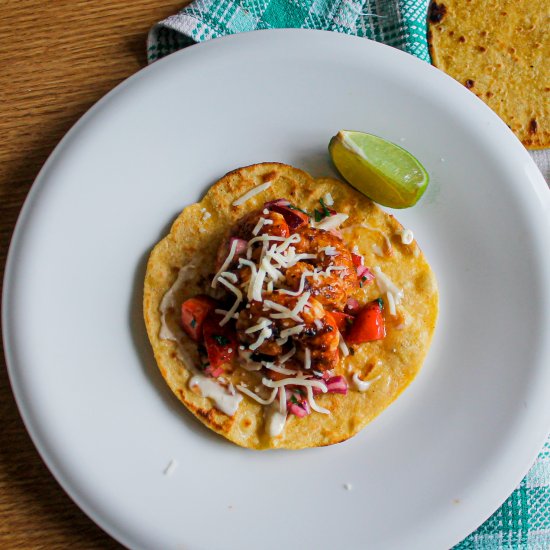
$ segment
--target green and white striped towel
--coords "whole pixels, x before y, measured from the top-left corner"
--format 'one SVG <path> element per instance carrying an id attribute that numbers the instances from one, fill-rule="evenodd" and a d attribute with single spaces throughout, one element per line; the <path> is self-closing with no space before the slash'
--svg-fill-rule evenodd
<path id="1" fill-rule="evenodd" d="M 296 28 L 330 30 L 372 39 L 400 49 L 430 63 L 426 37 L 426 19 L 428 0 L 196 0 L 180 12 L 155 25 L 149 33 L 147 46 L 148 62 L 152 62 L 189 45 L 221 36 L 260 29 L 281 28 Z M 550 550 L 550 437 L 530 471 L 506 502 L 479 528 L 456 546 L 454 550 L 499 550 L 503 549 L 526 550 Z M 533 156 L 543 172 L 548 172 L 548 156 L 544 150 Z"/>
<path id="2" fill-rule="evenodd" d="M 148 61 L 152 62 L 166 55 L 191 44 L 222 36 L 259 29 L 282 28 L 296 28 L 330 30 L 372 39 L 401 49 L 426 61 L 430 61 L 426 37 L 426 20 L 427 0 L 230 0 L 196 0 L 179 13 L 168 18 L 153 27 L 148 36 Z"/>

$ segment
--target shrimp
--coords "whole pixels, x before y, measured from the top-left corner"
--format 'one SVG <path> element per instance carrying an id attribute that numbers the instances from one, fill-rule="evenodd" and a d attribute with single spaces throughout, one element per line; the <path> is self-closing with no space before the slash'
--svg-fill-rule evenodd
<path id="1" fill-rule="evenodd" d="M 270 211 L 265 215 L 262 210 L 257 210 L 245 216 L 239 221 L 232 234 L 247 241 L 259 235 L 267 235 L 287 238 L 290 234 L 290 229 L 283 215 L 279 213 Z M 257 231 L 257 235 L 254 234 L 254 230 L 258 225 L 260 218 L 264 220 Z"/>
<path id="2" fill-rule="evenodd" d="M 300 289 L 302 277 L 304 277 L 303 291 L 308 291 L 325 307 L 330 310 L 343 310 L 349 294 L 358 288 L 357 272 L 354 266 L 351 254 L 344 242 L 335 235 L 323 230 L 308 227 L 298 231 L 301 238 L 295 246 L 297 254 L 305 253 L 317 255 L 315 260 L 300 261 L 286 271 L 286 284 L 294 291 Z M 325 272 L 318 276 L 317 272 Z"/>
<path id="3" fill-rule="evenodd" d="M 259 338 L 260 330 L 247 333 L 248 329 L 262 324 L 267 325 L 271 333 L 254 351 L 259 354 L 275 358 L 284 354 L 290 347 L 290 342 L 294 342 L 297 349 L 296 356 L 305 359 L 305 354 L 309 353 L 312 369 L 323 371 L 334 368 L 338 362 L 339 332 L 332 316 L 328 314 L 318 300 L 311 298 L 303 309 L 298 315 L 301 321 L 291 318 L 278 319 L 271 318 L 270 313 L 278 312 L 275 308 L 271 309 L 266 303 L 271 302 L 292 310 L 300 298 L 279 292 L 264 295 L 264 302 L 252 301 L 249 308 L 241 310 L 237 322 L 237 332 L 242 343 L 248 345 L 255 343 Z M 302 331 L 286 338 L 284 331 L 302 325 Z"/>
<path id="4" fill-rule="evenodd" d="M 229 252 L 231 240 L 235 238 L 244 241 L 248 241 L 257 236 L 264 235 L 287 238 L 291 233 L 283 215 L 275 212 L 269 212 L 265 215 L 262 210 L 258 210 L 249 214 L 242 218 L 229 234 L 222 242 L 218 249 L 216 261 L 216 269 L 220 268 Z M 263 246 L 261 242 L 254 242 L 253 246 L 252 259 L 256 260 L 260 257 Z M 258 226 L 257 235 L 253 233 Z M 263 217 L 264 223 L 258 224 Z"/>

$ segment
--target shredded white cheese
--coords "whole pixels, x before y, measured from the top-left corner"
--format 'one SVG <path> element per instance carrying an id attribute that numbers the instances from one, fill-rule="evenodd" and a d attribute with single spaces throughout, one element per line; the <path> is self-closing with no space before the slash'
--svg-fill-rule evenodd
<path id="1" fill-rule="evenodd" d="M 272 182 L 266 182 L 266 183 L 259 185 L 255 187 L 233 202 L 233 206 L 239 206 L 243 204 L 253 197 L 257 195 L 263 191 L 269 188 L 272 184 Z"/>
<path id="2" fill-rule="evenodd" d="M 260 217 L 256 225 L 252 231 L 253 236 L 257 236 L 260 230 L 264 224 L 266 220 L 262 217 Z"/>
<path id="3" fill-rule="evenodd" d="M 296 375 L 296 371 L 295 370 L 287 369 L 283 367 L 278 366 L 272 363 L 263 363 L 263 364 L 267 369 L 272 370 L 281 374 L 289 375 L 291 376 Z"/>
<path id="4" fill-rule="evenodd" d="M 274 319 L 283 319 L 288 318 L 296 320 L 298 322 L 303 322 L 303 320 L 295 313 L 289 309 L 277 303 L 270 300 L 264 300 L 263 305 L 269 309 L 274 310 L 280 313 L 271 314 L 270 317 Z"/>
<path id="5" fill-rule="evenodd" d="M 296 305 L 292 311 L 292 316 L 296 316 L 303 310 L 309 299 L 311 295 L 312 294 L 308 291 L 309 292 L 304 292 L 302 296 L 297 301 Z"/>
<path id="6" fill-rule="evenodd" d="M 397 287 L 387 275 L 383 273 L 379 266 L 375 266 L 373 270 L 378 288 L 383 293 L 387 295 L 389 310 L 392 316 L 396 316 L 396 305 L 398 305 L 403 297 L 403 290 Z"/>
<path id="7" fill-rule="evenodd" d="M 227 310 L 219 309 L 215 309 L 215 313 L 219 314 L 224 316 L 228 314 L 228 312 Z M 236 313 L 231 317 L 234 319 L 238 319 L 239 317 L 240 316 Z"/>
<path id="8" fill-rule="evenodd" d="M 318 380 L 310 379 L 306 379 L 298 377 L 294 377 L 292 378 L 287 378 L 277 381 L 273 381 L 267 378 L 262 378 L 262 383 L 266 386 L 272 388 L 278 388 L 283 387 L 287 385 L 295 385 L 316 387 L 320 389 L 323 393 L 327 393 L 327 387 L 322 381 Z"/>
<path id="9" fill-rule="evenodd" d="M 335 247 L 333 246 L 327 246 L 325 247 L 320 249 L 321 252 L 325 252 L 323 253 L 327 256 L 333 256 L 337 255 L 337 252 Z"/>
<path id="10" fill-rule="evenodd" d="M 349 349 L 341 333 L 339 333 L 339 349 L 341 350 L 343 357 L 346 357 L 350 355 Z"/>
<path id="11" fill-rule="evenodd" d="M 177 467 L 178 463 L 175 459 L 171 459 L 165 468 L 163 472 L 164 476 L 170 476 L 174 471 Z"/>
<path id="12" fill-rule="evenodd" d="M 309 370 L 311 367 L 311 351 L 309 348 L 305 348 L 304 353 L 304 369 Z"/>
<path id="13" fill-rule="evenodd" d="M 260 347 L 265 341 L 267 339 L 272 336 L 272 329 L 268 327 L 265 327 L 261 329 L 261 330 L 257 340 L 252 344 L 248 348 L 253 351 Z"/>
<path id="14" fill-rule="evenodd" d="M 317 229 L 329 230 L 334 229 L 338 227 L 347 220 L 349 216 L 346 214 L 341 213 L 337 213 L 337 214 L 327 217 L 319 222 L 315 225 Z"/>
<path id="15" fill-rule="evenodd" d="M 310 387 L 306 387 L 307 397 L 308 402 L 312 410 L 314 410 L 319 413 L 324 414 L 330 414 L 330 411 L 327 409 L 318 405 L 315 401 L 312 388 Z"/>
<path id="16" fill-rule="evenodd" d="M 225 272 L 231 263 L 235 254 L 236 248 L 238 243 L 237 239 L 234 239 L 231 244 L 230 250 L 228 255 L 221 267 L 212 280 L 211 287 L 216 288 L 218 280 L 222 273 Z"/>
<path id="17" fill-rule="evenodd" d="M 289 337 L 300 333 L 304 329 L 304 325 L 297 325 L 287 329 L 283 329 L 280 333 L 280 337 L 276 340 L 276 344 L 283 345 L 287 342 Z"/>
<path id="18" fill-rule="evenodd" d="M 272 323 L 272 321 L 268 319 L 261 317 L 258 324 L 248 328 L 245 331 L 246 334 L 251 334 L 258 331 L 270 326 Z"/>
<path id="19" fill-rule="evenodd" d="M 334 205 L 334 201 L 330 192 L 327 192 L 324 196 L 323 198 L 326 205 L 328 206 L 332 206 Z"/>
<path id="20" fill-rule="evenodd" d="M 236 295 L 236 300 L 230 310 L 226 314 L 224 318 L 219 322 L 220 326 L 225 325 L 233 316 L 236 312 L 243 298 L 242 293 L 239 289 L 221 277 L 218 281 L 222 284 Z"/>
<path id="21" fill-rule="evenodd" d="M 231 282 L 236 283 L 238 280 L 238 278 L 236 274 L 232 272 L 228 271 L 224 271 L 220 276 L 231 281 Z"/>
<path id="22" fill-rule="evenodd" d="M 294 346 L 291 350 L 279 358 L 279 364 L 283 364 L 289 359 L 296 353 L 296 349 Z"/>
<path id="23" fill-rule="evenodd" d="M 242 393 L 250 397 L 262 405 L 269 405 L 274 401 L 278 391 L 277 388 L 274 388 L 269 398 L 268 399 L 264 399 L 241 384 L 239 384 L 235 387 Z"/>
<path id="24" fill-rule="evenodd" d="M 306 271 L 302 273 L 300 281 L 298 290 L 294 291 L 291 291 L 287 289 L 281 289 L 280 292 L 283 293 L 293 296 L 298 296 L 303 293 L 305 287 L 306 279 L 309 276 L 314 276 L 315 274 L 314 272 Z"/>

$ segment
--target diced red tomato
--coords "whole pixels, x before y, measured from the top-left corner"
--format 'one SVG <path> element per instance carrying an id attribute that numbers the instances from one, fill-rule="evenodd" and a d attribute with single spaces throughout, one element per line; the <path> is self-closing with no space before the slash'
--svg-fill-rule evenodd
<path id="1" fill-rule="evenodd" d="M 221 327 L 219 323 L 224 317 L 218 314 L 212 313 L 206 317 L 203 326 L 203 333 L 204 341 L 211 369 L 215 369 L 225 363 L 231 362 L 236 356 L 239 343 L 235 329 L 231 322 Z"/>
<path id="2" fill-rule="evenodd" d="M 266 207 L 271 211 L 276 212 L 282 215 L 287 223 L 289 227 L 289 229 L 294 230 L 304 225 L 309 224 L 309 216 L 301 211 L 294 208 L 289 204 L 281 204 L 273 203 Z"/>
<path id="3" fill-rule="evenodd" d="M 353 320 L 353 316 L 340 312 L 334 311 L 330 313 L 333 318 L 338 329 L 341 333 L 345 333 L 349 327 Z"/>
<path id="4" fill-rule="evenodd" d="M 385 322 L 382 313 L 382 309 L 379 301 L 376 300 L 369 303 L 360 310 L 354 322 L 347 332 L 346 341 L 349 344 L 357 344 L 382 339 L 386 336 Z"/>
<path id="5" fill-rule="evenodd" d="M 364 262 L 364 259 L 362 255 L 351 253 L 353 263 L 355 266 L 356 267 L 362 266 Z"/>
<path id="6" fill-rule="evenodd" d="M 354 298 L 348 298 L 348 299 L 345 306 L 345 312 L 352 315 L 356 315 L 359 312 L 360 308 L 360 304 L 358 300 Z"/>
<path id="7" fill-rule="evenodd" d="M 216 300 L 206 295 L 198 295 L 183 302 L 181 309 L 181 316 L 182 326 L 184 330 L 193 340 L 198 341 L 202 338 L 203 324 L 209 313 L 214 311 L 217 304 Z"/>

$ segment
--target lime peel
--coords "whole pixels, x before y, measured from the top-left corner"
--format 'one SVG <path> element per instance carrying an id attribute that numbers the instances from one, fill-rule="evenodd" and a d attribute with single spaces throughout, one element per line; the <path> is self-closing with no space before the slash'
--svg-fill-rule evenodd
<path id="1" fill-rule="evenodd" d="M 412 206 L 418 201 L 424 192 L 429 182 L 429 175 L 420 162 L 411 154 L 401 147 L 380 137 L 367 133 L 343 130 L 331 139 L 329 146 L 330 155 L 336 167 L 342 176 L 354 187 L 377 203 L 393 208 L 404 208 Z"/>

